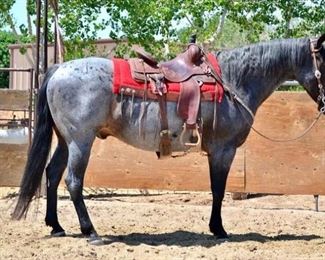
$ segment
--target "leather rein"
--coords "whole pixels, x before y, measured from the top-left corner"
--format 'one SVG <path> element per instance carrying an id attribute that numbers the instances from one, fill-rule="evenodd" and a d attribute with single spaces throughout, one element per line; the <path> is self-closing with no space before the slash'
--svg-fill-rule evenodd
<path id="1" fill-rule="evenodd" d="M 277 142 L 285 142 L 294 141 L 299 139 L 306 135 L 314 126 L 317 122 L 322 114 L 325 114 L 325 90 L 324 86 L 321 81 L 321 74 L 317 60 L 316 55 L 323 48 L 322 44 L 318 49 L 316 45 L 317 41 L 316 39 L 310 39 L 310 49 L 312 54 L 314 70 L 314 74 L 317 80 L 319 90 L 319 94 L 317 98 L 317 102 L 319 105 L 321 101 L 323 105 L 320 109 L 318 114 L 309 127 L 304 130 L 299 136 L 289 139 L 276 139 L 269 137 L 262 133 L 260 131 L 253 127 L 254 118 L 255 118 L 254 114 L 251 110 L 239 96 L 232 90 L 228 87 L 225 87 L 225 90 L 230 94 L 231 98 L 239 104 L 238 108 L 241 113 L 243 117 L 250 126 L 252 130 L 262 137 L 270 141 Z M 249 114 L 253 122 L 249 122 L 243 113 L 242 108 L 244 108 Z"/>

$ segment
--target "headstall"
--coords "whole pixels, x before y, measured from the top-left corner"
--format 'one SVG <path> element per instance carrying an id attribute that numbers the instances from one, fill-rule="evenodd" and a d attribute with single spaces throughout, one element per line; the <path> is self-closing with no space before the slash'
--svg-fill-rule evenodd
<path id="1" fill-rule="evenodd" d="M 310 42 L 310 47 L 312 55 L 314 68 L 315 70 L 314 74 L 317 80 L 317 82 L 319 90 L 319 94 L 317 98 L 317 102 L 318 104 L 322 103 L 324 105 L 320 108 L 320 112 L 324 114 L 325 112 L 325 91 L 324 86 L 321 81 L 321 77 L 322 75 L 320 70 L 319 69 L 318 60 L 317 62 L 316 54 L 320 52 L 320 51 L 323 47 L 322 44 L 319 48 L 317 45 L 317 39 L 311 39 Z"/>

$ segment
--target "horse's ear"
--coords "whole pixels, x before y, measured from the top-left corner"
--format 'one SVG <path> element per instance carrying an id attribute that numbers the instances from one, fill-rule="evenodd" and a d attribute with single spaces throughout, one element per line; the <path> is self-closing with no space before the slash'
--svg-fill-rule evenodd
<path id="1" fill-rule="evenodd" d="M 321 48 L 322 44 L 325 40 L 325 33 L 323 34 L 318 38 L 317 43 L 316 49 L 317 47 L 317 49 Z"/>

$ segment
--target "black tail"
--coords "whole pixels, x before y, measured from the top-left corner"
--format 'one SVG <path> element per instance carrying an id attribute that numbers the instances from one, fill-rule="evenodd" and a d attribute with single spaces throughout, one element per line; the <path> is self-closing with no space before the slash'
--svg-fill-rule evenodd
<path id="1" fill-rule="evenodd" d="M 41 183 L 43 173 L 51 146 L 52 136 L 54 123 L 49 109 L 46 92 L 47 92 L 47 85 L 49 80 L 59 66 L 55 65 L 49 69 L 45 77 L 41 88 L 40 88 L 37 107 L 37 121 L 32 144 L 29 152 L 28 157 L 20 187 L 19 198 L 11 218 L 18 220 L 25 216 L 28 210 L 29 206 Z"/>

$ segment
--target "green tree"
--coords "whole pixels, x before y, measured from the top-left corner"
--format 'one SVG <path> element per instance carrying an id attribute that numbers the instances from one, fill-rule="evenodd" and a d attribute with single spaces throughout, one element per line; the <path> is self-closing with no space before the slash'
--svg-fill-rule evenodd
<path id="1" fill-rule="evenodd" d="M 80 18 L 90 16 L 95 25 L 104 9 L 108 15 L 102 19 L 101 26 L 107 26 L 111 27 L 110 37 L 114 39 L 128 38 L 128 45 L 139 44 L 157 56 L 164 56 L 164 48 L 175 49 L 175 45 L 186 43 L 191 33 L 197 33 L 199 42 L 211 42 L 213 47 L 232 46 L 236 43 L 236 38 L 240 37 L 238 44 L 258 41 L 271 38 L 283 38 L 316 35 L 325 31 L 324 25 L 325 1 L 321 0 L 302 1 L 298 0 L 289 1 L 285 0 L 194 0 L 116 0 L 107 1 L 93 0 L 64 0 L 60 2 L 62 10 L 66 10 L 66 5 L 73 6 L 73 14 L 68 21 L 61 21 L 64 28 L 68 23 L 78 24 L 79 30 L 76 26 L 74 31 L 82 40 L 84 33 L 95 32 L 91 37 L 96 37 L 95 26 L 91 28 L 84 25 L 86 21 Z M 231 38 L 231 29 L 235 34 Z"/>
<path id="2" fill-rule="evenodd" d="M 60 24 L 64 37 L 67 50 L 66 55 L 67 59 L 82 57 L 85 49 L 98 37 L 98 32 L 108 27 L 110 28 L 109 37 L 117 40 L 122 39 L 127 39 L 127 43 L 121 41 L 116 50 L 118 55 L 122 55 L 134 44 L 139 44 L 158 57 L 163 57 L 169 49 L 171 53 L 177 51 L 177 46 L 185 44 L 192 33 L 197 33 L 199 42 L 208 44 L 214 48 L 219 47 L 231 47 L 236 44 L 240 45 L 249 42 L 255 42 L 269 38 L 298 37 L 306 35 L 318 35 L 325 31 L 324 15 L 325 11 L 325 0 L 313 0 L 307 1 L 295 0 L 289 1 L 283 0 L 148 0 L 59 0 L 59 12 Z M 28 26 L 16 26 L 9 12 L 15 0 L 2 0 L 0 4 L 0 22 L 4 22 L 9 25 L 12 30 L 29 37 L 33 41 L 32 30 L 32 25 L 35 18 L 35 0 L 27 0 L 28 20 Z"/>
<path id="3" fill-rule="evenodd" d="M 8 47 L 8 45 L 16 42 L 15 37 L 12 33 L 4 32 L 5 31 L 0 31 L 0 68 L 8 68 L 10 64 L 10 55 Z M 7 72 L 0 72 L 0 88 L 8 88 L 9 86 L 9 73 Z"/>
<path id="4" fill-rule="evenodd" d="M 325 0 L 313 0 L 309 1 L 293 0 L 289 1 L 285 0 L 270 0 L 250 1 L 240 0 L 238 1 L 232 1 L 229 5 L 229 16 L 228 18 L 237 23 L 244 29 L 251 30 L 252 41 L 258 41 L 264 36 L 266 31 L 268 32 L 267 36 L 270 38 L 283 38 L 307 36 L 320 34 L 325 31 L 325 20 L 324 16 L 325 10 Z"/>

